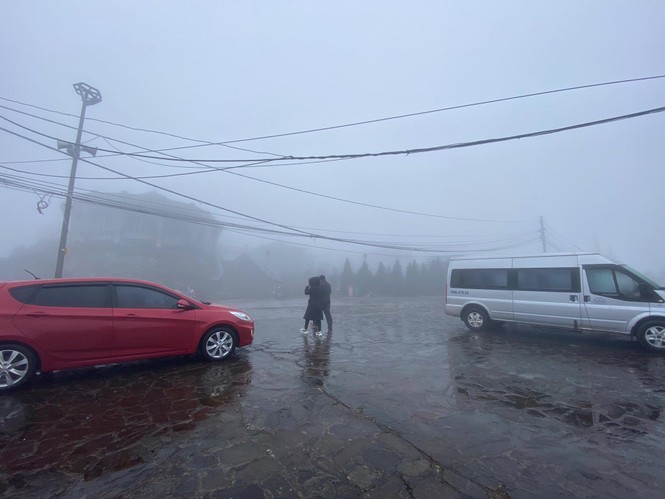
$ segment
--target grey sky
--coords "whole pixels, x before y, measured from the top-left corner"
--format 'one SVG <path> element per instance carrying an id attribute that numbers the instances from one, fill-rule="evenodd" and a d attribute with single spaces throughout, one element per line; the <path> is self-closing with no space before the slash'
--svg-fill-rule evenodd
<path id="1" fill-rule="evenodd" d="M 441 1 L 291 2 L 169 1 L 114 2 L 86 1 L 36 2 L 4 1 L 0 27 L 1 68 L 0 97 L 76 115 L 68 118 L 1 100 L 0 104 L 76 127 L 81 102 L 71 85 L 81 80 L 101 90 L 103 102 L 87 109 L 86 130 L 149 148 L 182 147 L 194 142 L 102 124 L 97 119 L 209 141 L 225 141 L 325 127 L 580 85 L 665 74 L 665 3 L 658 1 L 455 2 Z M 521 254 L 539 251 L 538 218 L 542 215 L 558 250 L 598 250 L 643 270 L 665 272 L 662 196 L 665 117 L 662 113 L 591 128 L 497 144 L 414 155 L 240 169 L 238 173 L 324 195 L 397 209 L 457 218 L 502 220 L 506 223 L 470 222 L 397 213 L 316 197 L 221 172 L 149 180 L 168 189 L 248 215 L 324 235 L 416 245 L 464 243 L 468 249 L 492 247 L 523 236 L 535 241 L 510 250 Z M 375 152 L 426 147 L 506 136 L 566 126 L 665 106 L 665 78 L 523 99 L 323 132 L 232 144 L 246 149 L 293 156 Z M 6 189 L 0 185 L 1 232 L 0 257 L 47 231 L 59 233 L 62 201 L 55 199 L 42 216 L 35 210 L 39 194 Z M 67 176 L 71 162 L 65 157 L 0 130 L 0 166 Z M 95 166 L 80 164 L 77 189 L 144 192 L 151 188 L 130 180 L 87 180 L 82 177 L 111 176 Z M 99 158 L 94 162 L 133 175 L 156 175 L 184 170 L 124 158 Z M 321 253 L 335 259 L 367 253 L 371 259 L 390 252 L 376 248 L 335 244 L 319 239 L 286 238 L 291 242 L 339 250 Z M 173 151 L 183 158 L 264 158 L 272 156 L 214 146 Z M 75 131 L 1 108 L 0 115 L 47 134 L 74 141 Z M 2 120 L 1 126 L 52 145 L 51 139 L 40 138 Z M 22 164 L 12 162 L 63 157 L 64 161 Z M 113 149 L 98 137 L 88 145 Z M 241 220 L 211 209 L 223 221 Z M 267 240 L 249 236 L 246 244 L 263 244 Z M 47 180 L 66 186 L 66 178 Z M 404 262 L 420 254 L 405 252 Z"/>

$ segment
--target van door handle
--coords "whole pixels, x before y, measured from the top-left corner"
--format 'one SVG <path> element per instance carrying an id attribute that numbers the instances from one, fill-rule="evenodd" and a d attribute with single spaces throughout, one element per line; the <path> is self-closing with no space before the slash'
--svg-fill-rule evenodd
<path id="1" fill-rule="evenodd" d="M 584 295 L 584 301 L 585 303 L 589 303 L 591 300 L 589 295 Z"/>
<path id="2" fill-rule="evenodd" d="M 579 300 L 578 295 L 569 295 L 571 303 L 572 302 L 578 302 Z"/>

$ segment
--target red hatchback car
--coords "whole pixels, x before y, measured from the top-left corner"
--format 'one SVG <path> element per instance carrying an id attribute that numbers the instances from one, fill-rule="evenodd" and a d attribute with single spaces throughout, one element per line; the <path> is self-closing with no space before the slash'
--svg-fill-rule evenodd
<path id="1" fill-rule="evenodd" d="M 231 356 L 236 348 L 251 345 L 254 335 L 254 321 L 240 310 L 198 301 L 168 288 L 146 281 L 111 278 L 68 278 L 44 280 L 0 282 L 0 391 L 16 388 L 28 382 L 36 373 L 161 357 L 198 354 L 207 361 L 219 361 Z"/>

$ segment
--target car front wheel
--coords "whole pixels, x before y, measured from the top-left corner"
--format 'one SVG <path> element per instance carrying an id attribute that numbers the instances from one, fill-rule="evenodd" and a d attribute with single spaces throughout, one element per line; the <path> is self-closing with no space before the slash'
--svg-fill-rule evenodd
<path id="1" fill-rule="evenodd" d="M 9 344 L 5 345 L 0 345 L 0 392 L 17 388 L 26 383 L 33 377 L 36 371 L 36 359 L 34 354 L 29 349 L 20 345 Z"/>
<path id="2" fill-rule="evenodd" d="M 640 327 L 637 333 L 637 337 L 640 343 L 647 349 L 654 351 L 665 352 L 665 321 L 652 321 L 644 324 Z"/>
<path id="3" fill-rule="evenodd" d="M 463 320 L 466 325 L 470 330 L 477 331 L 483 330 L 487 329 L 490 325 L 490 321 L 489 317 L 486 312 L 482 309 L 478 308 L 471 308 L 464 312 L 463 316 Z"/>
<path id="4" fill-rule="evenodd" d="M 211 361 L 217 361 L 225 359 L 233 354 L 237 345 L 237 341 L 234 333 L 230 329 L 221 327 L 213 329 L 204 335 L 200 344 L 200 353 L 204 360 Z"/>

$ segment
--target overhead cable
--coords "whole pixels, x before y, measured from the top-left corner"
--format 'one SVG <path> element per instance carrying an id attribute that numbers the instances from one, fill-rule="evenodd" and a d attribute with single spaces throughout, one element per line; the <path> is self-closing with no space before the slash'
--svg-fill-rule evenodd
<path id="1" fill-rule="evenodd" d="M 228 168 L 223 168 L 207 165 L 201 161 L 190 160 L 191 163 L 202 166 L 208 170 L 198 170 L 194 172 L 146 176 L 133 176 L 132 178 L 138 180 L 172 177 L 199 174 L 216 171 L 230 174 L 267 184 L 331 200 L 388 211 L 413 215 L 460 221 L 495 223 L 523 223 L 526 221 L 520 220 L 477 219 L 447 216 L 387 207 L 356 201 L 350 200 L 309 191 L 245 175 L 238 172 L 232 171 Z M 60 140 L 55 137 L 39 132 L 0 115 L 1 118 L 23 129 L 44 137 L 54 140 Z M 118 178 L 104 177 L 78 177 L 78 178 L 90 180 L 119 180 Z M 266 159 L 262 160 L 255 160 L 255 164 L 249 165 L 244 165 L 245 167 L 261 165 L 269 160 Z M 68 178 L 68 177 L 51 174 L 44 174 L 40 173 L 33 175 L 49 176 L 57 178 Z M 162 152 L 161 154 L 171 158 L 177 158 L 171 154 Z M 132 157 L 132 159 L 143 161 L 147 161 L 141 157 Z M 143 147 L 133 144 L 122 142 L 133 147 L 143 148 Z M 345 158 L 338 158 L 323 161 L 339 161 Z M 104 140 L 108 141 L 107 137 L 102 137 Z M 110 144 L 111 147 L 116 147 Z"/>
<path id="2" fill-rule="evenodd" d="M 664 112 L 665 107 L 659 107 L 638 112 L 611 117 L 603 119 L 556 128 L 502 137 L 421 148 L 377 152 L 300 156 L 284 156 L 277 158 L 267 158 L 262 161 L 264 168 L 269 163 L 277 163 L 281 161 L 295 161 L 335 159 L 356 159 L 360 158 L 418 154 L 478 146 L 560 133 L 573 130 L 602 125 L 623 120 L 631 119 Z M 140 153 L 124 152 L 119 154 L 126 156 L 161 160 L 166 161 L 217 163 L 255 163 L 257 159 L 185 159 L 148 155 Z M 248 168 L 248 165 L 226 167 L 226 169 Z M 104 152 L 114 152 L 107 149 L 97 148 Z"/>
<path id="3" fill-rule="evenodd" d="M 344 238 L 333 237 L 302 230 L 283 224 L 281 224 L 249 215 L 201 200 L 185 194 L 142 180 L 136 178 L 126 174 L 104 166 L 84 158 L 78 160 L 126 178 L 174 195 L 186 199 L 227 212 L 231 213 L 272 226 L 284 229 L 287 231 L 284 235 L 312 238 L 342 243 L 396 250 L 402 250 L 416 252 L 421 252 L 450 253 L 447 251 L 436 251 L 428 250 L 418 247 L 408 247 L 391 244 L 387 244 L 367 242 Z M 59 152 L 57 149 L 0 126 L 0 129 L 13 135 L 17 136 L 53 151 Z"/>
<path id="4" fill-rule="evenodd" d="M 197 146 L 184 146 L 179 148 L 165 149 L 163 151 L 197 147 L 202 147 L 214 145 L 226 145 L 234 143 L 245 142 L 318 132 L 395 120 L 453 110 L 496 103 L 545 95 L 592 88 L 660 79 L 665 78 L 665 74 L 650 76 L 574 86 L 551 90 L 524 94 L 441 108 L 392 116 L 343 124 L 283 133 L 246 138 L 214 142 L 205 141 L 186 137 L 168 132 L 163 132 L 145 128 L 135 127 L 94 118 L 88 118 L 88 120 L 141 132 L 154 133 L 199 143 Z M 49 112 L 77 118 L 74 114 L 57 111 L 11 99 L 0 97 L 3 100 Z"/>

